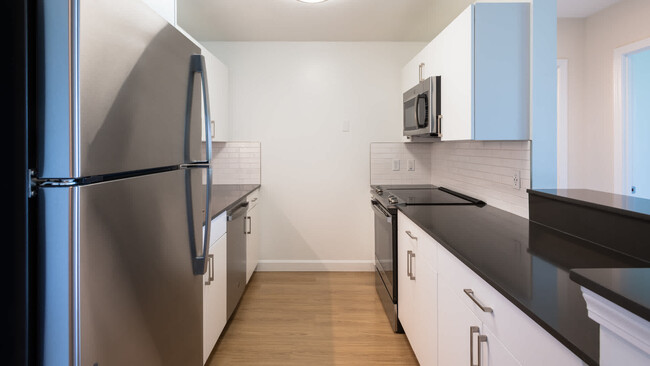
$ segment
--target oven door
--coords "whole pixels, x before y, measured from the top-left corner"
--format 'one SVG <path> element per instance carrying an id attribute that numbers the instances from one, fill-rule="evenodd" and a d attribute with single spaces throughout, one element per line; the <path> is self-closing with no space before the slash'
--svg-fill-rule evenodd
<path id="1" fill-rule="evenodd" d="M 391 298 L 396 302 L 397 298 L 397 291 L 395 291 L 396 280 L 395 278 L 396 272 L 394 267 L 395 263 L 396 241 L 396 218 L 376 200 L 372 200 L 371 204 L 375 214 L 374 218 L 376 267 Z"/>

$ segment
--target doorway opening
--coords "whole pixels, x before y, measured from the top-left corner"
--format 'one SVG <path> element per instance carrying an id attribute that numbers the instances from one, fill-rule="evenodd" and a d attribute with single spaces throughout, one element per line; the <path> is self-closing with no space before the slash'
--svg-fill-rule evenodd
<path id="1" fill-rule="evenodd" d="M 646 40 L 616 49 L 614 62 L 615 66 L 615 122 L 615 187 L 616 193 L 650 199 L 650 38 Z"/>

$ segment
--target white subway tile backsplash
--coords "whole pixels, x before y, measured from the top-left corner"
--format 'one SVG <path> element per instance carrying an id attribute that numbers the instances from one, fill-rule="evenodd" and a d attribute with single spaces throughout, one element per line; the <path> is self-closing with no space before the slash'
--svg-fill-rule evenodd
<path id="1" fill-rule="evenodd" d="M 213 169 L 213 184 L 261 184 L 261 144 L 258 142 L 212 142 L 213 156 L 212 165 Z"/>
<path id="2" fill-rule="evenodd" d="M 371 170 L 370 184 L 429 184 L 431 179 L 431 157 L 430 144 L 426 143 L 372 143 L 370 147 L 371 149 L 371 160 L 370 162 Z M 407 171 L 407 160 L 415 160 L 415 171 Z M 392 164 L 395 159 L 400 160 L 400 171 L 392 171 Z"/>
<path id="3" fill-rule="evenodd" d="M 528 217 L 528 197 L 526 189 L 530 187 L 530 141 L 504 141 L 492 142 L 465 141 L 461 142 L 448 142 L 431 144 L 432 164 L 431 184 L 447 187 L 480 199 L 493 206 L 524 217 Z M 512 175 L 519 170 L 521 179 L 521 188 L 517 190 L 512 188 Z"/>
<path id="4" fill-rule="evenodd" d="M 528 196 L 525 189 L 530 188 L 530 141 L 460 141 L 458 142 L 426 143 L 372 143 L 370 147 L 371 153 L 370 169 L 371 173 L 370 180 L 371 184 L 432 184 L 446 187 L 482 200 L 493 206 L 524 217 L 528 217 Z M 521 179 L 521 188 L 517 190 L 512 188 L 512 175 L 519 170 Z M 410 158 L 416 160 L 416 172 L 407 172 L 407 162 Z M 392 159 L 400 159 L 400 171 L 392 171 Z"/>

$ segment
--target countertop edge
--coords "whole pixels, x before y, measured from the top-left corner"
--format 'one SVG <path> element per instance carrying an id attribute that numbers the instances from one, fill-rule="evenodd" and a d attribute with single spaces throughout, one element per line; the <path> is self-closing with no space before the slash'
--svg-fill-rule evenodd
<path id="1" fill-rule="evenodd" d="M 578 357 L 589 365 L 599 365 L 599 363 L 590 357 L 583 351 L 576 346 L 518 301 L 515 297 L 510 295 L 506 290 L 492 280 L 482 272 L 470 261 L 455 250 L 453 246 L 447 243 L 432 231 L 426 228 L 421 226 L 417 223 L 417 219 L 411 216 L 400 207 L 397 209 L 419 226 L 418 227 L 427 233 L 459 260 L 485 281 L 530 318 L 539 325 Z"/>
<path id="2" fill-rule="evenodd" d="M 234 200 L 230 203 L 221 209 L 217 210 L 213 213 L 211 213 L 211 219 L 213 219 L 220 215 L 226 211 L 234 207 L 237 203 L 250 194 L 261 187 L 261 184 L 257 184 L 252 189 L 244 191 L 247 192 L 238 198 Z"/>
<path id="3" fill-rule="evenodd" d="M 596 281 L 595 281 L 580 273 L 579 274 L 580 269 L 575 270 L 570 270 L 569 278 L 581 286 L 586 288 L 628 311 L 650 322 L 650 309 L 639 303 L 610 289 Z"/>
<path id="4" fill-rule="evenodd" d="M 650 221 L 650 216 L 634 211 L 627 210 L 620 208 L 604 205 L 597 203 L 567 197 L 539 191 L 528 188 L 527 193 L 546 198 L 586 207 L 603 211 L 644 221 Z"/>

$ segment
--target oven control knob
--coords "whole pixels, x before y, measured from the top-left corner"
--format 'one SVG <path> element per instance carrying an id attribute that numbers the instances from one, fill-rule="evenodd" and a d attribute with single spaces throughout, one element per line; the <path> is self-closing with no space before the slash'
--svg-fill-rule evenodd
<path id="1" fill-rule="evenodd" d="M 376 186 L 375 191 L 378 195 L 382 195 L 383 194 L 383 190 L 379 187 L 377 187 Z"/>
<path id="2" fill-rule="evenodd" d="M 397 204 L 398 202 L 398 201 L 397 197 L 393 196 L 389 196 L 388 199 L 389 203 L 392 204 Z"/>

